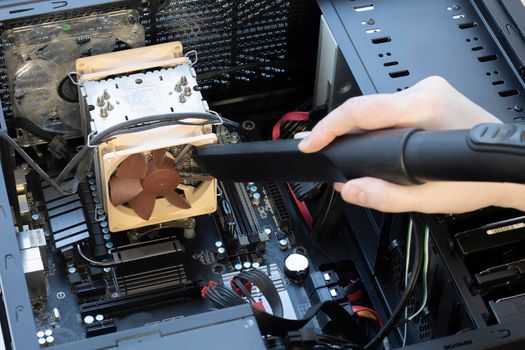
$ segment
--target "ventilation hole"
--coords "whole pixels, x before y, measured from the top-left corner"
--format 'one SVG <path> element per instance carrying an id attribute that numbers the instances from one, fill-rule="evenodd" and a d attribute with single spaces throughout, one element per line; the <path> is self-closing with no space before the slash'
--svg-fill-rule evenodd
<path id="1" fill-rule="evenodd" d="M 451 11 L 454 10 L 459 10 L 462 8 L 459 5 L 455 4 L 453 5 L 451 5 L 447 7 L 447 10 Z"/>
<path id="2" fill-rule="evenodd" d="M 495 75 L 499 75 L 499 70 L 498 72 L 497 70 L 493 72 Z"/>
<path id="3" fill-rule="evenodd" d="M 491 73 L 490 72 L 486 72 L 487 77 L 488 76 L 491 76 Z"/>
<path id="4" fill-rule="evenodd" d="M 172 107 L 170 107 L 170 111 L 173 112 L 174 112 L 174 108 Z"/>
<path id="5" fill-rule="evenodd" d="M 477 41 L 480 40 L 476 37 L 473 38 L 474 41 Z"/>
<path id="6" fill-rule="evenodd" d="M 466 41 L 467 42 L 471 42 L 471 39 L 467 38 Z"/>
<path id="7" fill-rule="evenodd" d="M 389 52 L 386 53 L 387 56 L 391 56 L 391 53 Z"/>
<path id="8" fill-rule="evenodd" d="M 139 78 L 135 80 L 136 85 L 137 84 L 141 84 L 143 81 L 143 80 Z"/>
<path id="9" fill-rule="evenodd" d="M 390 72 L 389 74 L 391 78 L 398 78 L 402 77 L 407 76 L 410 74 L 408 70 L 404 70 L 400 71 Z"/>
<path id="10" fill-rule="evenodd" d="M 399 64 L 398 61 L 392 61 L 384 63 L 384 65 L 385 67 L 394 66 Z"/>
<path id="11" fill-rule="evenodd" d="M 500 80 L 496 81 L 494 81 L 493 80 L 492 85 L 496 86 L 499 85 L 503 85 L 504 83 L 504 81 Z"/>
<path id="12" fill-rule="evenodd" d="M 159 77 L 160 82 L 161 81 L 163 81 L 163 77 L 161 74 Z"/>
<path id="13" fill-rule="evenodd" d="M 88 109 L 89 111 L 93 111 L 95 108 L 95 106 L 93 105 L 88 105 Z"/>
<path id="14" fill-rule="evenodd" d="M 115 88 L 118 89 L 119 89 L 119 85 L 117 84 L 115 84 Z"/>
<path id="15" fill-rule="evenodd" d="M 34 10 L 34 8 L 23 8 L 21 9 L 17 9 L 9 11 L 10 14 L 15 14 L 19 13 L 26 12 Z"/>
<path id="16" fill-rule="evenodd" d="M 478 57 L 478 61 L 481 62 L 487 62 L 497 60 L 497 55 L 484 55 L 486 56 L 482 56 Z"/>
<path id="17" fill-rule="evenodd" d="M 525 121 L 525 117 L 519 116 L 518 117 L 514 117 L 513 120 L 516 121 L 521 122 Z M 509 109 L 512 110 L 512 108 Z"/>
<path id="18" fill-rule="evenodd" d="M 473 51 L 479 51 L 485 49 L 481 46 L 475 46 L 477 47 L 473 47 L 472 50 Z"/>
<path id="19" fill-rule="evenodd" d="M 385 37 L 376 38 L 372 39 L 371 40 L 373 44 L 379 44 L 386 43 L 391 41 L 391 38 L 389 36 L 385 36 Z"/>
<path id="20" fill-rule="evenodd" d="M 472 21 L 474 22 L 469 22 L 460 24 L 458 25 L 459 29 L 463 29 L 461 30 L 472 28 L 477 26 L 477 22 Z"/>
<path id="21" fill-rule="evenodd" d="M 395 90 L 399 92 L 403 90 L 401 88 L 397 88 L 397 89 Z"/>
<path id="22" fill-rule="evenodd" d="M 466 15 L 462 14 L 456 14 L 458 15 L 454 15 L 453 14 L 452 19 L 459 20 L 457 19 L 462 19 L 466 17 Z"/>
<path id="23" fill-rule="evenodd" d="M 519 90 L 517 89 L 509 89 L 511 90 L 507 90 L 498 92 L 498 94 L 502 97 L 507 97 L 514 96 L 519 94 Z"/>
<path id="24" fill-rule="evenodd" d="M 383 57 L 385 56 L 382 54 L 377 55 L 382 58 Z"/>
<path id="25" fill-rule="evenodd" d="M 374 5 L 372 4 L 368 4 L 370 5 L 355 6 L 354 9 L 357 12 L 363 12 L 370 11 L 374 9 Z"/>
<path id="26" fill-rule="evenodd" d="M 127 115 L 125 115 L 125 120 L 128 121 L 129 120 Z"/>
<path id="27" fill-rule="evenodd" d="M 375 29 L 370 29 L 366 30 L 367 35 L 368 34 L 372 34 L 381 32 L 381 29 L 379 28 L 373 28 Z"/>

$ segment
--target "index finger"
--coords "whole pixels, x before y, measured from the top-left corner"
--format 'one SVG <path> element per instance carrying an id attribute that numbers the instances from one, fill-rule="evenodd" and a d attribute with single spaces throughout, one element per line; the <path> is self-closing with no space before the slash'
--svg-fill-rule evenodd
<path id="1" fill-rule="evenodd" d="M 338 136 L 345 134 L 353 130 L 370 130 L 399 127 L 407 127 L 412 126 L 411 119 L 409 118 L 411 101 L 410 94 L 403 92 L 392 94 L 382 94 L 361 96 L 352 98 L 348 100 L 330 113 L 315 126 L 310 134 L 300 143 L 299 148 L 302 152 L 309 153 L 319 151 L 331 142 Z"/>

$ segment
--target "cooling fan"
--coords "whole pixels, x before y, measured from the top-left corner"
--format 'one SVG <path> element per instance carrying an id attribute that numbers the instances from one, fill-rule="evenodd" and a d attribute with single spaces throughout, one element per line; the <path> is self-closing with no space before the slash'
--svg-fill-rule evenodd
<path id="1" fill-rule="evenodd" d="M 75 59 L 127 48 L 144 46 L 144 28 L 138 22 L 139 16 L 136 10 L 123 10 L 97 15 L 87 16 L 65 20 L 15 28 L 4 31 L 2 35 L 7 73 L 11 89 L 12 104 L 14 116 L 27 118 L 44 130 L 73 136 L 80 135 L 82 124 L 79 114 L 78 95 L 77 87 L 71 82 L 70 73 L 75 71 Z"/>
<path id="2" fill-rule="evenodd" d="M 217 203 L 216 197 L 217 183 L 215 179 L 205 174 L 191 158 L 193 147 L 217 142 L 217 136 L 198 126 L 177 125 L 155 129 L 154 140 L 138 145 L 137 140 L 141 137 L 136 134 L 119 135 L 117 144 L 109 142 L 99 147 L 98 175 L 100 188 L 103 194 L 110 230 L 116 232 L 215 212 Z"/>
<path id="3" fill-rule="evenodd" d="M 115 206 L 128 204 L 138 216 L 145 220 L 149 220 L 154 210 L 157 198 L 164 198 L 172 205 L 180 209 L 191 209 L 191 204 L 181 193 L 177 192 L 179 185 L 186 180 L 192 181 L 205 179 L 203 177 L 182 179 L 178 168 L 188 161 L 192 146 L 184 148 L 182 152 L 175 158 L 165 149 L 154 150 L 150 154 L 140 153 L 129 156 L 120 164 L 109 182 L 110 195 L 111 203 Z"/>

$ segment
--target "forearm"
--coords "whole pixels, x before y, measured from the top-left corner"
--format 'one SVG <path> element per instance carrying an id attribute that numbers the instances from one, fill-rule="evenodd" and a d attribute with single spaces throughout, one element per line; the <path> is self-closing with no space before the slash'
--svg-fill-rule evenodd
<path id="1" fill-rule="evenodd" d="M 525 185 L 509 183 L 506 183 L 501 186 L 502 187 L 495 202 L 495 206 L 518 209 L 518 210 L 525 211 Z"/>

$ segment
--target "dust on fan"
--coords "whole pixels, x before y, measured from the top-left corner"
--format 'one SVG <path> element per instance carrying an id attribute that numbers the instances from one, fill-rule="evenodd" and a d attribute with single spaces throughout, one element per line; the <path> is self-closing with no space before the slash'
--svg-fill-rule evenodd
<path id="1" fill-rule="evenodd" d="M 139 153 L 128 156 L 118 167 L 109 181 L 110 197 L 111 203 L 115 206 L 127 204 L 141 219 L 148 220 L 151 216 L 158 198 L 163 197 L 172 205 L 181 209 L 191 209 L 191 204 L 177 190 L 182 180 L 191 181 L 205 180 L 202 176 L 192 177 L 183 177 L 178 169 L 191 158 L 191 146 L 187 145 L 175 158 L 166 148 L 154 150 L 148 153 Z"/>

